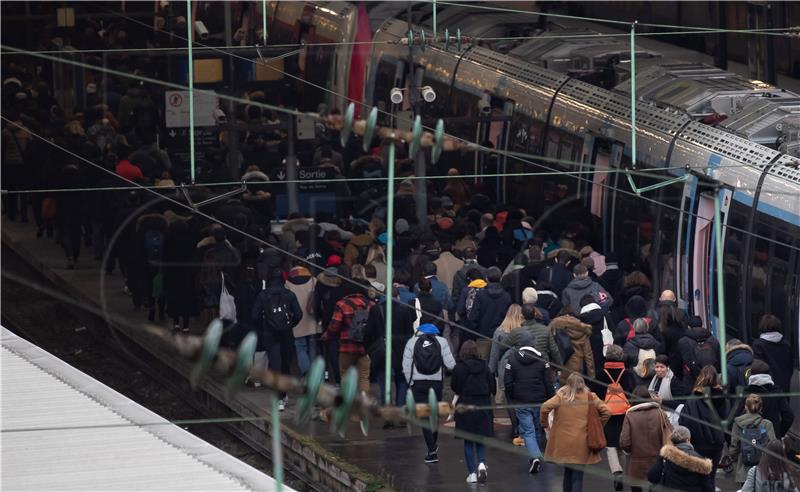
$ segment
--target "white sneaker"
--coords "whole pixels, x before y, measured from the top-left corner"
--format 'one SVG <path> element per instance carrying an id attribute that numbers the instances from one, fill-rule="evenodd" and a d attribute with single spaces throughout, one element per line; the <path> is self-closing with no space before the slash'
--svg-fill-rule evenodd
<path id="1" fill-rule="evenodd" d="M 285 400 L 281 399 L 278 403 L 279 409 L 281 412 L 285 410 Z"/>
<path id="2" fill-rule="evenodd" d="M 539 473 L 541 469 L 541 460 L 537 458 L 535 458 L 530 462 L 529 473 L 534 474 Z"/>
<path id="3" fill-rule="evenodd" d="M 483 463 L 479 463 L 478 468 L 477 474 L 478 476 L 478 482 L 482 483 L 486 482 L 486 481 L 488 477 L 488 471 L 487 466 Z"/>
<path id="4" fill-rule="evenodd" d="M 476 483 L 478 480 L 476 473 L 472 472 L 474 473 L 471 473 L 467 476 L 466 481 L 468 483 Z"/>

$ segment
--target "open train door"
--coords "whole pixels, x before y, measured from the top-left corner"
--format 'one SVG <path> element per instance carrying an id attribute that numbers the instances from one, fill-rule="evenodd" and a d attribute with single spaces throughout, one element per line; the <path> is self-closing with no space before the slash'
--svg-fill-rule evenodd
<path id="1" fill-rule="evenodd" d="M 501 153 L 476 152 L 474 158 L 474 175 L 487 174 L 492 175 L 505 173 L 507 166 L 507 158 L 506 151 L 509 144 L 512 114 L 515 106 L 514 101 L 491 98 L 491 102 L 487 101 L 490 105 L 482 112 L 476 130 L 476 142 L 494 148 Z M 484 191 L 497 200 L 504 203 L 506 199 L 506 192 L 507 188 L 506 179 L 496 176 L 479 180 L 484 183 Z M 480 182 L 476 177 L 475 182 Z"/>

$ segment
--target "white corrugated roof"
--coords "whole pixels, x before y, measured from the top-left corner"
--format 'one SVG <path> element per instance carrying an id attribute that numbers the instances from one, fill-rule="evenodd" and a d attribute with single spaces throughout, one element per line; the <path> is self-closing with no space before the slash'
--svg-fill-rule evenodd
<path id="1" fill-rule="evenodd" d="M 60 360 L 2 328 L 2 402 L 1 417 L 2 490 L 160 490 L 224 491 L 275 490 L 272 478 L 178 427 Z M 131 424 L 151 424 L 146 427 Z"/>

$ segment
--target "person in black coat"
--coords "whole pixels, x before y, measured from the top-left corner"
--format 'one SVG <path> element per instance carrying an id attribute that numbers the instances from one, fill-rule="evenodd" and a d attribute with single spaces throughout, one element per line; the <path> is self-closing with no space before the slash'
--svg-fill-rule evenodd
<path id="1" fill-rule="evenodd" d="M 544 439 L 544 434 L 539 417 L 540 413 L 538 404 L 543 403 L 555 394 L 553 385 L 548 382 L 548 371 L 549 365 L 541 353 L 534 348 L 534 338 L 529 332 L 522 332 L 518 345 L 520 350 L 513 349 L 506 364 L 504 374 L 504 387 L 509 401 L 516 404 L 531 404 L 531 407 L 515 409 L 518 422 L 518 430 L 525 443 L 528 455 L 528 472 L 537 474 L 541 467 L 542 454 L 540 446 Z"/>
<path id="2" fill-rule="evenodd" d="M 744 390 L 745 395 L 752 393 L 762 395 L 763 404 L 761 414 L 763 418 L 772 421 L 776 437 L 780 439 L 788 432 L 794 421 L 794 415 L 787 397 L 772 396 L 771 393 L 781 393 L 782 391 L 773 381 L 770 366 L 761 360 L 755 359 L 751 365 L 748 383 Z M 744 402 L 741 402 L 737 415 L 744 414 Z"/>
<path id="3" fill-rule="evenodd" d="M 677 375 L 682 379 L 685 388 L 692 388 L 702 368 L 706 365 L 711 365 L 719 371 L 720 365 L 720 343 L 701 323 L 697 316 L 689 320 L 690 327 L 684 337 L 679 340 L 677 350 L 677 361 L 671 362 L 679 368 Z"/>
<path id="4" fill-rule="evenodd" d="M 392 361 L 393 379 L 396 387 L 395 400 L 395 406 L 403 406 L 406 402 L 406 393 L 408 386 L 403 374 L 402 363 L 404 349 L 408 341 L 414 334 L 414 322 L 416 318 L 416 312 L 414 308 L 399 302 L 399 294 L 397 288 L 393 288 L 394 302 L 392 306 Z M 385 347 L 386 299 L 384 295 L 379 303 L 373 306 L 370 311 L 364 336 L 364 345 L 370 358 L 371 366 L 371 374 L 377 374 L 380 392 L 381 403 L 385 405 L 385 372 L 386 352 Z M 387 422 L 385 428 L 393 427 L 392 422 Z"/>
<path id="5" fill-rule="evenodd" d="M 253 317 L 253 307 L 262 288 L 262 282 L 258 277 L 257 269 L 254 258 L 249 258 L 243 262 L 243 270 L 233 295 L 237 311 L 237 321 L 228 331 L 224 332 L 221 344 L 235 349 L 249 332 L 253 331 L 258 335 L 261 327 L 258 319 Z M 266 351 L 268 347 L 264 345 L 264 337 L 259 336 L 259 344 L 256 351 Z"/>
<path id="6" fill-rule="evenodd" d="M 281 271 L 273 271 L 265 289 L 259 292 L 251 311 L 251 316 L 260 324 L 259 337 L 262 346 L 267 347 L 269 369 L 286 375 L 290 374 L 292 359 L 295 352 L 293 329 L 302 319 L 303 311 L 298 302 L 296 295 L 285 287 Z M 275 319 L 275 315 L 269 311 L 271 307 L 279 304 L 274 298 L 280 296 L 280 302 L 287 311 L 288 323 L 282 325 Z M 287 393 L 282 393 L 280 397 L 283 403 Z M 277 326 L 284 328 L 278 331 L 274 328 Z"/>
<path id="7" fill-rule="evenodd" d="M 678 351 L 678 341 L 685 336 L 688 328 L 686 314 L 678 308 L 672 291 L 667 290 L 663 292 L 660 299 L 656 305 L 656 316 L 658 328 L 663 340 L 665 353 L 669 356 L 670 361 L 679 362 Z M 680 366 L 670 366 L 674 374 L 679 374 Z"/>
<path id="8" fill-rule="evenodd" d="M 712 472 L 705 479 L 704 490 L 714 491 L 716 472 L 722 453 L 725 442 L 725 434 L 720 420 L 727 418 L 730 411 L 730 406 L 721 387 L 716 369 L 712 365 L 703 367 L 695 382 L 691 395 L 696 396 L 702 396 L 706 387 L 710 389 L 712 410 L 704 399 L 698 398 L 687 400 L 680 415 L 679 424 L 688 428 L 694 441 L 696 451 L 702 456 L 712 460 Z"/>
<path id="9" fill-rule="evenodd" d="M 595 300 L 591 295 L 585 295 L 580 301 L 581 309 L 579 317 L 581 322 L 592 325 L 592 332 L 589 339 L 593 354 L 595 369 L 595 374 L 598 375 L 602 372 L 604 362 L 602 330 L 606 327 L 610 328 L 612 326 L 608 315 Z M 595 382 L 590 381 L 589 385 L 593 392 L 600 393 L 601 389 Z"/>
<path id="10" fill-rule="evenodd" d="M 617 324 L 613 334 L 615 344 L 622 346 L 635 335 L 633 324 L 636 319 L 644 319 L 648 325 L 648 332 L 661 343 L 662 335 L 657 325 L 649 314 L 647 307 L 647 302 L 641 296 L 635 295 L 628 299 L 624 307 L 625 315 Z"/>
<path id="11" fill-rule="evenodd" d="M 759 338 L 752 343 L 754 358 L 764 361 L 769 365 L 775 384 L 784 392 L 790 391 L 790 383 L 793 367 L 790 346 L 783 334 L 781 319 L 771 314 L 764 314 L 759 323 Z"/>
<path id="12" fill-rule="evenodd" d="M 441 319 L 443 316 L 443 306 L 432 294 L 432 286 L 429 279 L 422 277 L 418 283 L 419 289 L 417 295 L 422 313 L 420 318 L 419 325 L 428 323 L 436 325 L 443 334 L 444 331 L 444 323 Z"/>
<path id="13" fill-rule="evenodd" d="M 474 341 L 468 340 L 462 344 L 459 354 L 459 361 L 452 371 L 451 386 L 458 399 L 458 404 L 475 405 L 486 407 L 491 405 L 491 399 L 496 390 L 495 378 L 491 375 L 487 363 L 479 358 L 477 346 Z M 455 415 L 456 430 L 474 435 L 488 437 L 493 437 L 493 414 L 491 410 L 478 411 L 459 413 Z M 485 464 L 485 449 L 484 444 L 465 438 L 464 443 L 465 459 L 469 474 L 466 482 L 486 481 L 487 475 L 487 468 Z"/>
<path id="14" fill-rule="evenodd" d="M 193 256 L 196 242 L 192 236 L 187 221 L 182 218 L 177 218 L 169 225 L 165 239 L 163 261 L 163 283 L 165 292 L 167 313 L 173 320 L 175 332 L 181 328 L 187 333 L 189 329 L 189 318 L 197 313 L 197 298 L 195 286 L 196 267 L 190 260 Z"/>
<path id="15" fill-rule="evenodd" d="M 626 342 L 624 346 L 625 359 L 626 367 L 635 374 L 640 384 L 648 386 L 654 374 L 644 372 L 645 367 L 639 367 L 640 352 L 652 350 L 654 353 L 653 361 L 655 357 L 664 353 L 663 344 L 648 332 L 649 326 L 644 319 L 639 318 L 634 323 L 635 336 Z"/>
<path id="16" fill-rule="evenodd" d="M 606 400 L 608 385 L 617 380 L 626 395 L 630 395 L 637 386 L 636 376 L 629 370 L 625 368 L 623 348 L 617 345 L 611 345 L 607 349 L 602 370 L 598 372 L 596 377 L 600 383 L 597 394 L 600 399 Z M 622 490 L 622 484 L 621 479 L 623 470 L 618 452 L 619 440 L 624 420 L 625 414 L 616 414 L 612 415 L 604 427 L 604 431 L 607 442 L 607 455 L 610 469 L 614 477 L 615 490 Z"/>
<path id="17" fill-rule="evenodd" d="M 552 290 L 556 296 L 560 298 L 563 290 L 573 278 L 571 270 L 567 266 L 571 259 L 570 253 L 565 250 L 558 251 L 554 264 L 543 269 L 537 281 L 537 285 L 543 281 L 547 282 L 552 286 Z"/>
<path id="18" fill-rule="evenodd" d="M 709 476 L 713 468 L 711 460 L 702 456 L 695 450 L 690 442 L 692 435 L 689 429 L 679 425 L 672 432 L 670 439 L 671 443 L 662 447 L 660 455 L 648 473 L 648 481 L 655 485 L 660 485 L 669 490 L 678 490 L 686 492 L 714 492 L 714 487 L 709 489 L 707 484 Z M 662 490 L 659 486 L 651 490 Z"/>
<path id="19" fill-rule="evenodd" d="M 555 293 L 551 284 L 545 281 L 539 281 L 536 288 L 537 294 L 537 300 L 535 304 L 537 308 L 543 311 L 546 311 L 551 320 L 557 317 L 561 311 L 563 307 L 559 297 Z"/>
<path id="20" fill-rule="evenodd" d="M 623 270 L 619 268 L 619 258 L 614 252 L 606 254 L 606 270 L 603 274 L 599 276 L 598 281 L 612 297 L 615 301 L 615 306 L 624 306 L 622 297 L 622 285 L 625 274 Z"/>

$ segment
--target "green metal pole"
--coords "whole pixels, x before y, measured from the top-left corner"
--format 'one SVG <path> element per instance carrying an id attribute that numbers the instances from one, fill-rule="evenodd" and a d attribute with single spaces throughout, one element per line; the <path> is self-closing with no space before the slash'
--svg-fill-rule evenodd
<path id="1" fill-rule="evenodd" d="M 436 37 L 437 33 L 437 9 L 436 0 L 433 0 L 433 34 L 434 38 Z"/>
<path id="2" fill-rule="evenodd" d="M 262 0 L 262 29 L 263 41 L 265 47 L 267 43 L 267 0 Z"/>
<path id="3" fill-rule="evenodd" d="M 392 338 L 393 285 L 393 248 L 394 208 L 395 142 L 391 140 L 389 149 L 388 172 L 387 201 L 387 219 L 386 276 L 385 297 L 386 301 L 385 320 L 385 334 L 386 346 L 385 351 L 386 355 L 385 362 L 385 401 L 388 406 L 391 402 Z"/>
<path id="4" fill-rule="evenodd" d="M 270 397 L 271 409 L 271 426 L 273 473 L 273 477 L 276 482 L 276 491 L 281 492 L 283 485 L 282 447 L 281 444 L 281 430 L 279 406 L 279 398 L 277 393 L 272 393 Z"/>
<path id="5" fill-rule="evenodd" d="M 636 140 L 636 93 L 635 70 L 635 28 L 636 24 L 635 22 L 631 25 L 630 36 L 630 64 L 631 72 L 630 74 L 631 90 L 631 157 L 632 167 L 635 169 L 637 163 Z"/>
<path id="6" fill-rule="evenodd" d="M 189 124 L 190 154 L 190 175 L 192 184 L 195 184 L 195 144 L 194 125 L 193 108 L 194 104 L 193 83 L 194 82 L 192 45 L 193 33 L 192 8 L 191 0 L 187 0 L 187 37 L 188 55 L 189 109 Z"/>
<path id="7" fill-rule="evenodd" d="M 725 350 L 726 338 L 725 304 L 724 289 L 724 266 L 722 236 L 721 206 L 720 199 L 720 191 L 716 189 L 714 198 L 715 202 L 714 225 L 716 268 L 716 280 L 717 284 L 716 288 L 718 311 L 718 331 L 717 335 L 719 340 L 721 355 L 720 359 L 721 363 L 721 376 L 723 389 L 728 386 L 727 363 Z"/>

